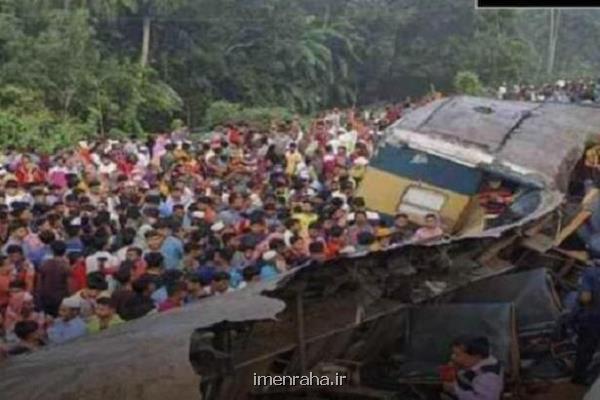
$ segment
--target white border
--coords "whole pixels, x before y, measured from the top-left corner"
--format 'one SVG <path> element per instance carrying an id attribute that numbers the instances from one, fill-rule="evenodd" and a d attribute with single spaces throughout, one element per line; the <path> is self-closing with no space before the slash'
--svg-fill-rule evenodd
<path id="1" fill-rule="evenodd" d="M 563 7 L 541 6 L 534 6 L 512 7 L 478 7 L 479 0 L 474 0 L 474 5 L 476 10 L 507 10 L 505 9 L 512 10 L 543 10 L 554 9 L 567 10 L 586 9 L 590 9 L 595 10 L 600 9 L 600 5 L 596 6 L 583 6 Z"/>

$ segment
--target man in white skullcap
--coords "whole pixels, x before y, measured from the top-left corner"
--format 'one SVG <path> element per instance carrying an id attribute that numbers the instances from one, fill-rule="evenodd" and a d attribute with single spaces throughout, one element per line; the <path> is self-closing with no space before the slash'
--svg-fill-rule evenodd
<path id="1" fill-rule="evenodd" d="M 86 334 L 86 325 L 82 318 L 79 316 L 80 308 L 80 301 L 73 297 L 70 297 L 63 299 L 59 309 L 59 317 L 55 319 L 52 325 L 48 330 L 48 336 L 51 344 L 61 344 L 73 340 Z"/>

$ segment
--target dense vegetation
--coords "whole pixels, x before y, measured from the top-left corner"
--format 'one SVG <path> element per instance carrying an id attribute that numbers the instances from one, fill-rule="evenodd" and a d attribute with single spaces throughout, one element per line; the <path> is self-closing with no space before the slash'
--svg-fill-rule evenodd
<path id="1" fill-rule="evenodd" d="M 432 88 L 450 91 L 453 83 L 480 80 L 486 85 L 518 81 L 533 82 L 560 76 L 573 77 L 594 72 L 600 64 L 596 43 L 600 33 L 599 18 L 592 11 L 564 11 L 551 19 L 549 11 L 475 11 L 471 0 L 0 0 L 0 143 L 52 147 L 94 134 L 115 136 L 169 128 L 175 117 L 194 127 L 214 121 L 217 116 L 232 109 L 240 115 L 267 115 L 291 112 L 309 113 L 334 105 L 362 104 L 401 99 L 407 94 L 418 95 Z"/>

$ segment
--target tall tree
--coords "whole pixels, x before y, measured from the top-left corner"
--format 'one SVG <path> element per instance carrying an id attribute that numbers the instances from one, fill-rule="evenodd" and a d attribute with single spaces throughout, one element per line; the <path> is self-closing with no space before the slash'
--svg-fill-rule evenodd
<path id="1" fill-rule="evenodd" d="M 124 14 L 129 14 L 133 18 L 138 18 L 141 20 L 142 36 L 140 47 L 140 63 L 143 67 L 147 66 L 149 62 L 153 21 L 160 17 L 167 18 L 168 13 L 178 9 L 188 2 L 185 0 L 88 0 L 88 6 L 102 15 L 112 18 L 118 18 Z"/>

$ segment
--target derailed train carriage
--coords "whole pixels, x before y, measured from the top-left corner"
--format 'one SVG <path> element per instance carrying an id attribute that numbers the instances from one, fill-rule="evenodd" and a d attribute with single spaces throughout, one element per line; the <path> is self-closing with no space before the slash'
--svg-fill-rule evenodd
<path id="1" fill-rule="evenodd" d="M 516 194 L 514 214 L 506 216 L 493 225 L 505 230 L 515 223 L 521 224 L 557 207 L 560 203 L 569 183 L 570 173 L 582 154 L 585 142 L 598 133 L 596 126 L 596 109 L 547 103 L 505 102 L 466 97 L 456 97 L 436 101 L 414 111 L 389 128 L 384 140 L 371 163 L 359 190 L 359 195 L 364 197 L 368 206 L 385 214 L 406 213 L 415 223 L 421 223 L 424 213 L 438 213 L 454 237 L 488 235 L 485 212 L 479 202 L 479 193 L 487 180 L 503 180 Z"/>
<path id="2" fill-rule="evenodd" d="M 322 265 L 308 265 L 280 277 L 277 281 L 259 285 L 162 315 L 147 317 L 67 345 L 51 348 L 16 359 L 0 367 L 0 392 L 12 399 L 162 399 L 172 394 L 182 398 L 227 399 L 242 398 L 404 398 L 436 390 L 436 366 L 443 362 L 451 336 L 475 332 L 491 336 L 495 354 L 506 364 L 510 383 L 519 384 L 522 369 L 519 343 L 525 332 L 547 332 L 561 308 L 545 271 L 513 272 L 539 266 L 561 267 L 563 262 L 532 254 L 531 238 L 560 236 L 570 215 L 562 212 L 571 174 L 600 123 L 600 109 L 580 106 L 497 101 L 459 96 L 437 101 L 412 112 L 390 128 L 360 188 L 369 206 L 387 215 L 405 211 L 417 224 L 427 212 L 439 213 L 452 236 L 431 245 L 405 245 L 378 252 L 337 259 Z M 488 176 L 501 177 L 516 188 L 515 202 L 500 224 L 488 225 L 477 201 L 477 191 Z M 311 371 L 320 375 L 343 373 L 350 377 L 345 386 L 313 387 L 254 386 L 254 375 L 297 375 Z M 532 304 L 544 311 L 530 313 Z"/>

